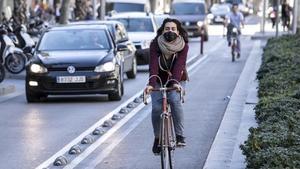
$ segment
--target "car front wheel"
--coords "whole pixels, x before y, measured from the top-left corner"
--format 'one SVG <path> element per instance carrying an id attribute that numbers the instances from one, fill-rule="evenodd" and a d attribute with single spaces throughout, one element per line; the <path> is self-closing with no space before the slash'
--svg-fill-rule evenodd
<path id="1" fill-rule="evenodd" d="M 26 98 L 28 103 L 30 103 L 39 102 L 43 100 L 43 98 L 47 98 L 47 95 L 41 94 L 36 93 L 30 90 L 28 86 L 26 84 Z"/>
<path id="2" fill-rule="evenodd" d="M 132 66 L 130 71 L 126 72 L 127 77 L 130 79 L 135 79 L 136 78 L 137 70 L 137 63 L 135 55 L 134 57 L 133 55 Z"/>
<path id="3" fill-rule="evenodd" d="M 123 81 L 122 83 L 121 79 L 120 75 L 119 75 L 117 83 L 117 87 L 116 91 L 112 92 L 113 93 L 108 94 L 108 99 L 112 101 L 117 101 L 121 100 L 123 93 Z"/>

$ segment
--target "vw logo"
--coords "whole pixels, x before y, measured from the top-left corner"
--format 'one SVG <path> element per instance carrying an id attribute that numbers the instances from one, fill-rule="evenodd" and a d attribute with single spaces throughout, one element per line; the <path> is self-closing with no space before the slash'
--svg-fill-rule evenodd
<path id="1" fill-rule="evenodd" d="M 188 26 L 190 25 L 190 22 L 185 22 L 185 25 Z"/>
<path id="2" fill-rule="evenodd" d="M 70 74 L 75 73 L 75 67 L 73 66 L 68 66 L 67 70 Z"/>

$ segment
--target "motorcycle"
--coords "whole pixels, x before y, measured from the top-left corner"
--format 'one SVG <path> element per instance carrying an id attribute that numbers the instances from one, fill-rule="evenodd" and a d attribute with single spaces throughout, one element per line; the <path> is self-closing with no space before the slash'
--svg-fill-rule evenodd
<path id="1" fill-rule="evenodd" d="M 33 47 L 34 49 L 35 43 L 28 33 L 26 27 L 23 25 L 21 25 L 17 27 L 16 28 L 14 31 L 15 37 L 16 35 L 17 40 L 16 42 L 14 41 L 15 46 L 23 50 L 23 53 L 27 56 L 27 60 L 29 60 L 30 59 L 32 55 L 31 54 Z"/>
<path id="2" fill-rule="evenodd" d="M 47 22 L 42 21 L 39 17 L 32 17 L 34 18 L 30 18 L 30 19 L 27 26 L 28 29 L 27 33 L 32 37 L 35 43 L 37 43 L 38 40 L 43 32 L 48 29 L 49 26 Z"/>
<path id="3" fill-rule="evenodd" d="M 27 58 L 26 56 L 21 49 L 16 47 L 12 40 L 10 39 L 6 30 L 2 25 L 2 28 L 0 28 L 0 47 L 1 45 L 0 51 L 1 59 L 4 65 L 4 66 L 10 73 L 17 74 L 23 71 L 27 62 Z"/>

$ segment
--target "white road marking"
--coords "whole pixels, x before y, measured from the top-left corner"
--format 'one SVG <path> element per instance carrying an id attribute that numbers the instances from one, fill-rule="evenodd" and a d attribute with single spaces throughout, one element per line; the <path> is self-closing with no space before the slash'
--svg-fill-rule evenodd
<path id="1" fill-rule="evenodd" d="M 114 139 L 113 142 L 111 142 L 109 146 L 108 146 L 98 155 L 97 156 L 87 167 L 84 168 L 89 169 L 94 168 L 100 163 L 98 162 L 102 162 L 111 152 L 129 133 L 133 130 L 149 115 L 151 111 L 144 111 L 144 113 L 132 123 L 130 123 L 130 126 L 123 132 L 116 138 L 118 139 Z"/>
<path id="2" fill-rule="evenodd" d="M 59 151 L 52 156 L 47 160 L 37 167 L 36 169 L 42 169 L 46 168 L 51 164 L 53 163 L 56 158 L 68 152 L 71 147 L 81 141 L 84 137 L 93 132 L 93 130 L 103 124 L 104 121 L 109 120 L 116 112 L 117 114 L 119 110 L 124 107 L 129 103 L 132 102 L 133 99 L 141 95 L 142 93 L 142 91 L 141 91 L 137 93 L 132 97 L 125 102 L 123 103 L 111 112 L 97 122 L 73 140 Z"/>

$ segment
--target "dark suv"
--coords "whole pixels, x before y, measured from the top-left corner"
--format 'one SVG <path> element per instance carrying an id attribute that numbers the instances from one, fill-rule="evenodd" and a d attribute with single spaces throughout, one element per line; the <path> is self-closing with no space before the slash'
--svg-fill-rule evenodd
<path id="1" fill-rule="evenodd" d="M 171 17 L 173 17 L 179 20 L 180 21 L 190 37 L 197 37 L 202 35 L 203 33 L 204 39 L 206 42 L 208 39 L 208 31 L 207 29 L 208 21 L 206 17 L 207 12 L 207 8 L 204 0 L 174 0 L 171 7 Z"/>

